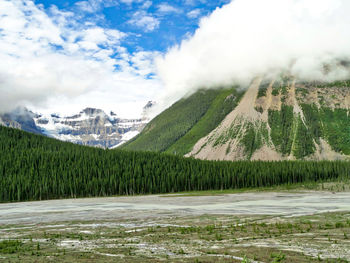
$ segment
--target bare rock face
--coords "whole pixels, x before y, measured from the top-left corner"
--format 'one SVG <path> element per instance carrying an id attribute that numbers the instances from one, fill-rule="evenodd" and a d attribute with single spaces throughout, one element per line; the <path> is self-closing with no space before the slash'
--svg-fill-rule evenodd
<path id="1" fill-rule="evenodd" d="M 61 140 L 68 141 L 84 145 L 94 146 L 106 148 L 114 148 L 135 136 L 141 131 L 147 122 L 140 119 L 124 119 L 118 118 L 116 114 L 112 112 L 108 115 L 102 109 L 87 108 L 75 115 L 66 117 L 62 117 L 52 114 L 49 116 L 41 116 L 35 119 L 36 125 L 42 129 L 44 134 Z"/>
<path id="2" fill-rule="evenodd" d="M 30 132 L 41 134 L 61 140 L 79 144 L 107 148 L 114 148 L 122 144 L 135 136 L 142 130 L 149 120 L 145 117 L 137 119 L 124 119 L 120 118 L 113 112 L 106 114 L 103 110 L 94 108 L 85 108 L 80 113 L 66 117 L 62 117 L 57 114 L 41 115 L 43 114 L 36 114 L 24 108 L 19 108 L 12 112 L 0 115 L 0 125 L 24 130 Z M 150 101 L 145 107 L 149 108 L 153 106 Z"/>

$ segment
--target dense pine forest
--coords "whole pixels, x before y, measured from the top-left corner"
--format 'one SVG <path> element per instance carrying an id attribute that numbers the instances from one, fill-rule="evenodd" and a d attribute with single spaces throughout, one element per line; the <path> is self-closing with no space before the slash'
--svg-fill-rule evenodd
<path id="1" fill-rule="evenodd" d="M 204 161 L 159 153 L 143 152 L 131 152 L 120 150 L 106 150 L 76 145 L 13 129 L 0 126 L 0 147 L 1 151 L 0 166 L 0 202 L 79 197 L 162 193 L 197 190 L 214 190 L 273 186 L 277 185 L 330 180 L 349 177 L 350 169 L 350 162 L 308 162 L 304 161 L 288 162 L 251 162 L 247 161 L 231 162 Z"/>

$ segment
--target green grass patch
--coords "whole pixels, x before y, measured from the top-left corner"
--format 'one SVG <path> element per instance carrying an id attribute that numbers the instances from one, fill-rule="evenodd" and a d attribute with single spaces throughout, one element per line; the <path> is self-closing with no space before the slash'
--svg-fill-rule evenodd
<path id="1" fill-rule="evenodd" d="M 0 241 L 0 254 L 12 254 L 16 253 L 21 250 L 21 248 L 23 244 L 21 241 L 15 240 L 2 240 L 4 241 Z"/>

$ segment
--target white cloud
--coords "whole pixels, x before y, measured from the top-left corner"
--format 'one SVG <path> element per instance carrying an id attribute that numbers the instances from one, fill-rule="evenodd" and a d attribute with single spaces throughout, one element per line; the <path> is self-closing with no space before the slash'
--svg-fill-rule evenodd
<path id="1" fill-rule="evenodd" d="M 151 7 L 153 3 L 151 2 L 153 1 L 145 1 L 142 6 L 143 9 L 147 9 Z"/>
<path id="2" fill-rule="evenodd" d="M 131 19 L 127 22 L 130 24 L 142 29 L 142 30 L 146 32 L 150 32 L 153 31 L 159 27 L 160 23 L 159 19 L 146 12 L 143 10 L 139 11 L 137 11 L 133 14 Z"/>
<path id="3" fill-rule="evenodd" d="M 333 63 L 340 59 L 350 60 L 350 33 L 349 29 L 350 21 L 350 2 L 346 0 L 236 0 L 216 10 L 209 16 L 201 19 L 199 28 L 192 37 L 183 41 L 181 45 L 173 47 L 157 64 L 159 74 L 173 100 L 200 87 L 204 87 L 231 84 L 235 81 L 247 83 L 252 77 L 263 74 L 278 74 L 283 70 L 287 70 L 302 79 L 315 79 L 319 80 L 349 77 L 348 71 L 343 68 L 338 68 L 328 75 L 324 77 L 322 63 Z"/>
<path id="4" fill-rule="evenodd" d="M 153 60 L 160 54 L 158 53 L 146 51 L 141 51 L 134 54 L 133 55 L 130 60 L 133 65 L 133 69 L 134 67 L 136 69 L 138 74 L 146 77 L 147 76 L 155 72 L 156 70 Z"/>
<path id="5" fill-rule="evenodd" d="M 118 105 L 129 105 L 125 111 L 130 110 L 134 111 L 134 105 L 143 103 L 152 98 L 160 84 L 157 79 L 149 77 L 145 66 L 153 68 L 153 60 L 157 53 L 140 53 L 130 54 L 122 45 L 123 40 L 128 35 L 115 29 L 102 28 L 92 23 L 87 24 L 81 23 L 69 12 L 63 12 L 54 7 L 50 8 L 50 16 L 46 14 L 44 10 L 35 5 L 32 1 L 24 0 L 10 1 L 0 0 L 0 94 L 0 111 L 6 111 L 18 106 L 30 106 L 43 110 L 44 106 L 50 109 L 57 108 L 64 112 L 88 106 L 114 110 L 119 108 Z M 66 107 L 62 109 L 64 100 Z"/>
<path id="6" fill-rule="evenodd" d="M 101 49 L 101 45 L 105 47 L 111 47 L 120 44 L 120 40 L 126 36 L 126 34 L 117 30 L 108 29 L 104 29 L 100 27 L 93 27 L 85 29 L 81 32 L 75 33 L 75 37 L 81 39 L 75 43 L 78 44 L 82 49 L 91 50 L 99 50 Z"/>
<path id="7" fill-rule="evenodd" d="M 187 17 L 191 18 L 192 19 L 199 17 L 201 13 L 201 10 L 199 9 L 195 9 L 187 13 Z"/>
<path id="8" fill-rule="evenodd" d="M 169 3 L 162 3 L 158 5 L 158 12 L 163 13 L 180 13 L 182 10 L 173 6 L 168 4 Z"/>
<path id="9" fill-rule="evenodd" d="M 118 0 L 88 0 L 84 1 L 80 1 L 75 3 L 75 4 L 81 11 L 89 13 L 93 13 L 100 10 L 103 7 L 109 7 L 119 5 Z M 129 0 L 125 0 L 127 1 Z"/>
<path id="10" fill-rule="evenodd" d="M 76 6 L 80 9 L 85 12 L 91 13 L 95 12 L 101 8 L 101 4 L 100 1 L 91 0 L 89 1 L 81 1 L 76 3 Z"/>

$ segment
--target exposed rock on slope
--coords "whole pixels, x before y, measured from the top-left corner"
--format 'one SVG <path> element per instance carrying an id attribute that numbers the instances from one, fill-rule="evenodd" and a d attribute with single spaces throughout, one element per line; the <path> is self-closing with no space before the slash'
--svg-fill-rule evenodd
<path id="1" fill-rule="evenodd" d="M 335 140 L 333 132 L 339 125 L 346 129 L 349 122 L 348 115 L 350 90 L 347 82 L 328 87 L 316 86 L 309 88 L 302 84 L 296 84 L 296 80 L 289 78 L 282 81 L 273 81 L 262 84 L 260 79 L 254 80 L 239 104 L 225 119 L 219 126 L 206 136 L 199 140 L 187 156 L 203 159 L 214 160 L 292 160 L 297 159 L 326 160 L 347 159 L 346 154 L 350 154 L 347 142 L 350 138 L 350 134 L 338 130 L 339 136 L 335 145 L 331 146 L 329 142 Z M 338 140 L 343 140 L 345 145 L 341 145 Z M 347 123 L 342 123 L 344 117 Z M 338 152 L 334 151 L 338 148 Z"/>
<path id="2" fill-rule="evenodd" d="M 247 125 L 253 123 L 260 124 L 261 118 L 262 115 L 257 112 L 254 107 L 255 99 L 258 93 L 259 86 L 261 82 L 260 77 L 253 81 L 250 87 L 244 95 L 238 106 L 230 113 L 226 117 L 218 127 L 205 137 L 200 140 L 193 148 L 189 155 L 194 156 L 198 158 L 212 160 L 221 160 L 240 159 L 244 158 L 244 153 L 243 149 L 239 144 L 242 135 L 246 133 Z"/>
<path id="3" fill-rule="evenodd" d="M 173 105 L 154 119 L 136 139 L 127 145 L 125 149 L 136 150 L 153 150 L 211 160 L 294 160 L 298 159 L 309 160 L 339 160 L 348 159 L 350 155 L 350 118 L 349 114 L 350 100 L 350 81 L 340 81 L 332 83 L 310 82 L 301 82 L 288 75 L 275 80 L 269 80 L 262 78 L 256 78 L 246 90 L 241 92 L 239 88 L 226 89 L 207 95 L 200 91 L 190 97 L 181 100 Z M 172 134 L 171 141 L 162 140 L 162 134 Z M 157 143 L 162 143 L 162 147 L 154 148 Z M 191 126 L 182 125 L 191 121 Z M 199 99 L 206 100 L 199 104 Z"/>

